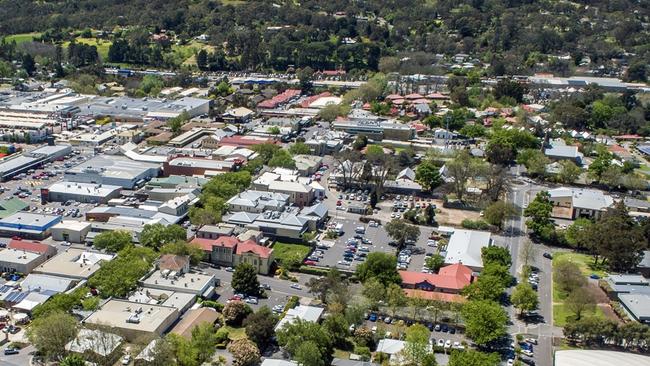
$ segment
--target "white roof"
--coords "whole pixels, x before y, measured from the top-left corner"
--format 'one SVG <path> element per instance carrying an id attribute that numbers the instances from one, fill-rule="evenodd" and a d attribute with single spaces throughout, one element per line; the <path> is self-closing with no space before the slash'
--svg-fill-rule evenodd
<path id="1" fill-rule="evenodd" d="M 98 330 L 91 330 L 82 328 L 79 332 L 76 338 L 65 345 L 65 350 L 70 352 L 83 353 L 90 351 L 102 356 L 106 356 L 112 353 L 122 342 L 123 338 L 115 334 L 103 332 Z"/>
<path id="2" fill-rule="evenodd" d="M 561 350 L 555 352 L 555 366 L 609 366 L 613 365 L 620 366 L 633 366 L 650 365 L 650 357 L 637 354 L 611 351 L 601 350 Z"/>
<path id="3" fill-rule="evenodd" d="M 280 320 L 276 326 L 275 330 L 281 329 L 284 325 L 284 324 L 292 322 L 295 319 L 300 319 L 306 321 L 313 322 L 317 322 L 320 318 L 325 308 L 310 306 L 300 305 L 296 307 L 287 311 L 285 317 Z"/>
<path id="4" fill-rule="evenodd" d="M 376 352 L 382 352 L 391 355 L 396 354 L 400 352 L 405 348 L 406 342 L 401 340 L 389 339 L 381 339 L 378 343 L 377 347 Z"/>
<path id="5" fill-rule="evenodd" d="M 49 275 L 32 273 L 27 276 L 20 284 L 22 290 L 34 290 L 38 289 L 43 290 L 47 290 L 57 292 L 63 292 L 68 290 L 73 282 L 71 279 L 55 276 L 51 276 Z"/>
<path id="6" fill-rule="evenodd" d="M 291 361 L 284 360 L 280 359 L 266 359 L 262 362 L 261 366 L 298 366 L 298 363 Z"/>
<path id="7" fill-rule="evenodd" d="M 447 264 L 463 263 L 461 264 L 471 267 L 483 267 L 483 264 L 481 256 L 481 249 L 490 245 L 491 239 L 491 232 L 455 229 L 450 238 L 447 248 L 445 260 L 446 265 Z"/>
<path id="8" fill-rule="evenodd" d="M 550 190 L 549 194 L 551 198 L 567 197 L 571 197 L 572 201 L 572 206 L 576 208 L 580 208 L 596 210 L 604 210 L 613 204 L 613 197 L 606 195 L 601 191 L 589 189 L 582 189 L 561 187 L 556 189 Z"/>

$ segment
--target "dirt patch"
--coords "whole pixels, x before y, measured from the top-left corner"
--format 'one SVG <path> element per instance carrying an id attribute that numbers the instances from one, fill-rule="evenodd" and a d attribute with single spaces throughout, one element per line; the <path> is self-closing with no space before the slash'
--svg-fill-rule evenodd
<path id="1" fill-rule="evenodd" d="M 601 309 L 603 313 L 606 318 L 617 322 L 618 323 L 623 323 L 621 319 L 618 316 L 613 310 L 611 306 L 608 304 L 599 303 L 601 304 L 596 305 Z"/>
<path id="2" fill-rule="evenodd" d="M 591 293 L 597 304 L 607 304 L 609 303 L 609 299 L 605 293 L 598 285 L 598 284 L 590 281 L 587 286 L 588 291 Z"/>
<path id="3" fill-rule="evenodd" d="M 468 219 L 472 220 L 476 220 L 480 219 L 480 215 L 477 211 L 454 209 L 444 208 L 442 200 L 433 200 L 433 202 L 438 208 L 439 212 L 436 212 L 436 221 L 441 225 L 460 226 L 463 220 Z"/>

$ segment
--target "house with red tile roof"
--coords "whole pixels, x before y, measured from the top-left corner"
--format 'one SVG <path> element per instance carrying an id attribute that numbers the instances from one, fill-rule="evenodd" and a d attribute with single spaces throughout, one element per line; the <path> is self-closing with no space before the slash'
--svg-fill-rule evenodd
<path id="1" fill-rule="evenodd" d="M 402 280 L 402 287 L 408 290 L 418 290 L 432 292 L 436 292 L 448 294 L 459 294 L 461 290 L 472 282 L 473 278 L 471 269 L 459 263 L 457 263 L 441 268 L 438 274 L 433 274 L 408 271 L 400 271 L 399 273 Z M 423 295 L 418 292 L 410 291 L 406 291 L 408 296 Z"/>
<path id="2" fill-rule="evenodd" d="M 56 248 L 47 244 L 41 243 L 36 241 L 32 241 L 20 239 L 11 239 L 6 247 L 10 249 L 21 250 L 26 252 L 33 253 L 43 255 L 47 259 L 53 257 L 57 252 Z"/>
<path id="3" fill-rule="evenodd" d="M 171 254 L 165 254 L 160 257 L 158 263 L 158 267 L 161 271 L 166 270 L 180 274 L 188 273 L 190 268 L 190 260 L 188 256 L 177 255 Z"/>
<path id="4" fill-rule="evenodd" d="M 258 244 L 252 240 L 241 241 L 236 236 L 222 236 L 216 239 L 194 238 L 190 243 L 196 245 L 202 248 L 206 255 L 204 260 L 217 265 L 234 267 L 241 263 L 248 263 L 254 266 L 260 274 L 266 274 L 270 273 L 274 258 L 272 249 Z"/>

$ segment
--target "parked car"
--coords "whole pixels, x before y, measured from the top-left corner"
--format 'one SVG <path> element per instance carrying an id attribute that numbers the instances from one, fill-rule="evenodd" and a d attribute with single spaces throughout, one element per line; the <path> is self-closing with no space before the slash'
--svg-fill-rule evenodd
<path id="1" fill-rule="evenodd" d="M 129 365 L 131 361 L 131 355 L 128 354 L 124 356 L 121 362 L 122 365 Z"/>
<path id="2" fill-rule="evenodd" d="M 19 354 L 19 350 L 15 348 L 9 348 L 9 347 L 4 349 L 4 355 L 10 355 Z"/>
<path id="3" fill-rule="evenodd" d="M 548 253 L 549 252 L 544 252 L 543 255 L 544 258 L 550 259 L 552 260 L 553 259 L 552 254 Z"/>
<path id="4" fill-rule="evenodd" d="M 377 314 L 373 313 L 372 312 L 369 316 L 368 320 L 372 322 L 375 322 L 377 319 Z"/>
<path id="5" fill-rule="evenodd" d="M 302 288 L 299 284 L 295 283 L 294 283 L 289 286 L 293 289 L 299 290 L 302 290 Z"/>

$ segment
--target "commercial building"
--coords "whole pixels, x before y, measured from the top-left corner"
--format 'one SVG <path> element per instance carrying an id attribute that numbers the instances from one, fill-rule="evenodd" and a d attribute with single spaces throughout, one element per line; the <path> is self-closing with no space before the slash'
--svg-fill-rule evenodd
<path id="1" fill-rule="evenodd" d="M 640 275 L 610 275 L 605 279 L 609 287 L 609 295 L 613 298 L 617 298 L 620 303 L 630 318 L 641 323 L 650 324 L 650 282 L 644 277 Z"/>
<path id="2" fill-rule="evenodd" d="M 30 273 L 35 268 L 46 260 L 45 256 L 40 254 L 13 249 L 2 249 L 0 252 L 0 272 L 7 272 Z"/>
<path id="3" fill-rule="evenodd" d="M 269 211 L 259 214 L 243 212 L 239 212 L 235 213 L 226 219 L 227 223 L 254 230 L 261 231 L 265 235 L 280 240 L 295 242 L 302 241 L 302 235 L 309 230 L 309 219 L 297 215 L 297 210 L 294 209 L 287 212 Z"/>
<path id="4" fill-rule="evenodd" d="M 26 212 L 19 212 L 4 218 L 0 219 L 0 236 L 11 237 L 17 236 L 21 238 L 42 240 L 50 235 L 50 229 L 59 222 L 61 221 L 61 216 L 57 216 L 37 214 Z"/>
<path id="5" fill-rule="evenodd" d="M 199 228 L 196 232 L 196 238 L 212 239 L 216 239 L 223 236 L 229 236 L 233 235 L 236 226 L 222 223 L 217 225 L 204 225 Z"/>
<path id="6" fill-rule="evenodd" d="M 23 173 L 30 169 L 35 169 L 47 163 L 61 158 L 64 156 L 69 155 L 72 151 L 71 147 L 67 145 L 55 145 L 51 146 L 43 146 L 26 153 L 19 154 L 15 154 L 7 158 L 0 161 L 0 180 L 6 180 L 10 179 L 16 175 Z"/>
<path id="7" fill-rule="evenodd" d="M 548 191 L 552 205 L 553 203 L 552 217 L 567 219 L 588 218 L 598 219 L 607 209 L 613 205 L 613 200 L 611 196 L 607 195 L 600 191 L 589 189 L 582 189 L 562 187 L 554 189 Z"/>
<path id="8" fill-rule="evenodd" d="M 8 243 L 7 248 L 22 251 L 39 254 L 45 256 L 46 260 L 52 257 L 57 254 L 57 249 L 53 246 L 46 244 L 38 242 L 31 241 L 20 239 L 16 239 L 12 238 Z"/>
<path id="9" fill-rule="evenodd" d="M 480 272 L 483 268 L 483 263 L 481 255 L 482 248 L 492 246 L 491 232 L 468 230 L 454 229 L 447 246 L 444 264 L 449 265 L 460 263 L 474 271 Z"/>
<path id="10" fill-rule="evenodd" d="M 431 292 L 437 292 L 447 294 L 460 294 L 462 289 L 471 284 L 473 279 L 472 270 L 468 267 L 459 263 L 456 263 L 440 269 L 438 274 L 434 274 L 406 271 L 399 271 L 402 281 L 402 285 L 405 289 L 420 290 Z M 447 300 L 452 301 L 458 301 L 457 297 L 450 296 Z M 407 295 L 412 295 L 417 293 L 407 291 Z"/>
<path id="11" fill-rule="evenodd" d="M 148 182 L 145 188 L 147 190 L 156 188 L 165 189 L 176 189 L 191 188 L 189 189 L 199 188 L 210 180 L 202 177 L 196 177 L 176 175 L 170 175 L 166 177 L 153 178 Z"/>
<path id="12" fill-rule="evenodd" d="M 554 353 L 554 366 L 609 366 L 613 365 L 620 366 L 637 366 L 650 364 L 650 357 L 634 353 L 603 350 L 583 350 L 576 349 L 572 350 L 559 350 Z"/>
<path id="13" fill-rule="evenodd" d="M 41 188 L 41 197 L 44 201 L 53 202 L 64 202 L 71 200 L 83 203 L 107 203 L 110 199 L 115 198 L 120 196 L 121 186 L 90 183 L 86 183 L 59 181 L 46 188 Z"/>
<path id="14" fill-rule="evenodd" d="M 385 181 L 384 185 L 384 189 L 388 192 L 392 193 L 399 194 L 411 195 L 420 193 L 422 190 L 422 186 L 415 181 L 415 173 L 412 169 L 407 167 L 398 173 L 395 180 L 389 180 Z"/>
<path id="15" fill-rule="evenodd" d="M 161 336 L 179 317 L 179 313 L 177 309 L 172 307 L 150 304 L 144 304 L 117 299 L 110 299 L 97 310 L 83 320 L 83 323 L 89 327 L 108 327 L 121 334 L 130 342 L 135 342 Z"/>
<path id="16" fill-rule="evenodd" d="M 404 124 L 394 122 L 365 119 L 348 119 L 350 120 L 336 121 L 331 124 L 331 127 L 336 130 L 343 131 L 351 135 L 360 135 L 365 136 L 370 139 L 380 141 L 384 139 L 392 140 L 405 141 L 415 138 L 416 134 L 415 129 L 411 126 Z"/>
<path id="17" fill-rule="evenodd" d="M 27 209 L 29 205 L 23 201 L 14 197 L 8 199 L 4 199 L 0 201 L 0 218 L 4 218 L 8 216 L 12 215 L 20 211 Z"/>
<path id="18" fill-rule="evenodd" d="M 313 201 L 315 197 L 315 191 L 311 186 L 297 182 L 275 181 L 268 184 L 268 191 L 285 194 L 289 196 L 289 201 L 294 204 L 301 207 L 310 205 Z"/>
<path id="19" fill-rule="evenodd" d="M 233 108 L 225 111 L 225 112 L 222 116 L 223 120 L 228 123 L 246 123 L 250 122 L 254 114 L 253 110 L 243 107 Z"/>
<path id="20" fill-rule="evenodd" d="M 91 223 L 82 221 L 64 220 L 51 228 L 51 234 L 53 239 L 57 241 L 64 241 L 74 243 L 84 243 L 86 237 L 90 231 L 91 227 Z"/>
<path id="21" fill-rule="evenodd" d="M 192 272 L 186 273 L 181 273 L 163 269 L 164 270 L 157 269 L 140 281 L 141 286 L 148 288 L 171 291 L 191 294 L 208 298 L 213 296 L 215 289 L 219 282 L 214 275 L 206 275 Z"/>
<path id="22" fill-rule="evenodd" d="M 66 181 L 85 183 L 90 183 L 119 186 L 128 189 L 132 189 L 137 186 L 143 186 L 147 180 L 157 176 L 160 170 L 160 164 L 134 161 L 124 157 L 111 155 L 98 155 L 91 159 L 66 171 L 64 177 Z"/>
<path id="23" fill-rule="evenodd" d="M 95 273 L 100 267 L 102 261 L 109 261 L 113 259 L 114 255 L 95 252 L 86 251 L 82 249 L 68 248 L 67 250 L 58 254 L 46 262 L 34 269 L 34 272 L 44 274 L 79 280 L 83 280 L 87 279 Z"/>
<path id="24" fill-rule="evenodd" d="M 281 211 L 288 205 L 289 195 L 280 193 L 268 192 L 252 190 L 248 190 L 235 195 L 227 201 L 228 207 L 231 212 L 240 212 L 261 213 L 265 211 Z"/>
<path id="25" fill-rule="evenodd" d="M 322 158 L 318 156 L 310 155 L 294 155 L 293 159 L 296 165 L 296 169 L 301 176 L 310 176 L 318 171 L 322 164 Z"/>
<path id="26" fill-rule="evenodd" d="M 211 159 L 188 157 L 177 157 L 169 160 L 163 164 L 163 171 L 165 175 L 182 175 L 186 176 L 203 175 L 210 175 L 237 170 L 239 166 L 244 162 L 239 160 L 229 161 Z"/>

